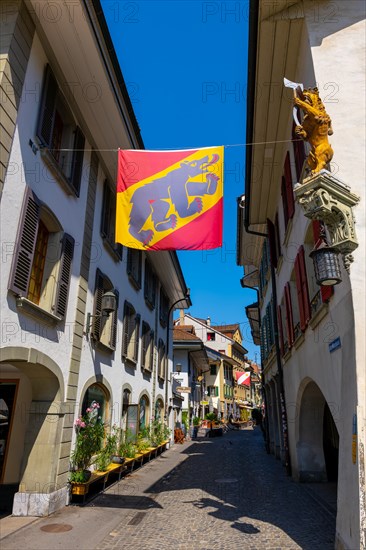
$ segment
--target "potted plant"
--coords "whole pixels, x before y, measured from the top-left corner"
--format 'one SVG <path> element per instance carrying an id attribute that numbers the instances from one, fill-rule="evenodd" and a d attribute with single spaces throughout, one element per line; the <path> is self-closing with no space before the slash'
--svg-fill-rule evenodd
<path id="1" fill-rule="evenodd" d="M 123 431 L 121 428 L 120 433 L 119 441 L 117 447 L 117 455 L 122 458 L 134 458 L 136 453 L 136 447 L 132 439 L 130 430 Z"/>
<path id="2" fill-rule="evenodd" d="M 100 451 L 104 435 L 104 425 L 98 413 L 100 407 L 98 403 L 94 402 L 91 407 L 86 410 L 86 414 L 77 418 L 74 423 L 76 434 L 76 440 L 75 445 L 70 457 L 71 461 L 71 470 L 69 478 L 70 481 L 80 483 L 88 481 L 90 477 L 91 473 L 89 469 L 94 461 L 94 456 Z"/>
<path id="3" fill-rule="evenodd" d="M 200 420 L 197 416 L 193 417 L 193 422 L 192 420 L 193 426 L 192 437 L 193 439 L 197 438 L 199 426 L 200 424 Z"/>

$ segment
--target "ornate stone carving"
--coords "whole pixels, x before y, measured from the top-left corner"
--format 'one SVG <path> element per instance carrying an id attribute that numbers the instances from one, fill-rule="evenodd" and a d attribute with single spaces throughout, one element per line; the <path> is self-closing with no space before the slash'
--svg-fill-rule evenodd
<path id="1" fill-rule="evenodd" d="M 356 205 L 360 200 L 358 196 L 351 192 L 349 187 L 339 180 L 326 170 L 321 170 L 320 172 L 308 178 L 304 179 L 302 184 L 297 184 L 294 189 L 295 196 L 298 202 L 303 208 L 305 216 L 314 220 L 322 220 L 326 225 L 329 235 L 330 241 L 330 245 L 343 255 L 348 268 L 350 258 L 346 259 L 345 257 L 349 255 L 357 248 L 358 244 L 355 229 L 355 222 L 352 207 Z"/>

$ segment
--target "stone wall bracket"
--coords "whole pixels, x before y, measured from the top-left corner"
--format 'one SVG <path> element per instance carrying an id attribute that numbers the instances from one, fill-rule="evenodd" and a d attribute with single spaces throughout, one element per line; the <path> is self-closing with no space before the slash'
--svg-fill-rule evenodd
<path id="1" fill-rule="evenodd" d="M 353 207 L 357 205 L 360 199 L 358 196 L 351 192 L 350 187 L 345 184 L 334 176 L 327 170 L 323 169 L 318 173 L 303 180 L 302 184 L 296 184 L 294 188 L 295 197 L 297 201 L 302 208 L 305 216 L 313 220 L 320 220 L 324 222 L 328 231 L 330 241 L 329 245 L 342 255 L 345 267 L 348 272 L 351 262 L 353 261 L 352 252 L 358 247 L 358 243 L 355 230 L 355 220 L 353 212 Z"/>

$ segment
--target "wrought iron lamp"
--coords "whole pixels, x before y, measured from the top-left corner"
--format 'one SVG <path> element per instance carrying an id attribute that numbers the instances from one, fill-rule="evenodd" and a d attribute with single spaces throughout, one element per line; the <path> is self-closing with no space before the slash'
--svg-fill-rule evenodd
<path id="1" fill-rule="evenodd" d="M 97 315 L 92 315 L 89 313 L 87 314 L 87 318 L 85 334 L 87 336 L 89 335 L 92 323 L 92 319 L 106 317 L 108 318 L 110 314 L 115 312 L 117 308 L 117 301 L 116 296 L 113 291 L 108 291 L 103 294 L 101 301 L 101 313 Z"/>
<path id="2" fill-rule="evenodd" d="M 310 255 L 313 261 L 316 280 L 317 284 L 323 286 L 332 286 L 338 284 L 342 281 L 338 253 L 335 248 L 329 246 L 323 241 L 320 246 L 312 251 Z"/>

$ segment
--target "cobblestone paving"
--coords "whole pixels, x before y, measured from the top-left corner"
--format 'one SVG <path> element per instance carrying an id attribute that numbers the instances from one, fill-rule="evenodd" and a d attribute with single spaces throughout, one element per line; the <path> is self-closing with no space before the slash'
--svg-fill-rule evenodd
<path id="1" fill-rule="evenodd" d="M 163 550 L 173 548 L 177 550 L 237 550 L 278 550 L 291 549 L 326 550 L 334 548 L 335 518 L 313 499 L 304 488 L 287 477 L 281 463 L 265 453 L 262 436 L 259 430 L 226 433 L 224 437 L 202 440 L 184 448 L 181 453 L 187 457 L 170 473 L 159 479 L 142 493 L 137 493 L 143 477 L 150 474 L 144 469 L 129 477 L 130 498 L 136 499 L 118 525 L 96 548 L 100 550 L 131 548 L 135 549 Z"/>

